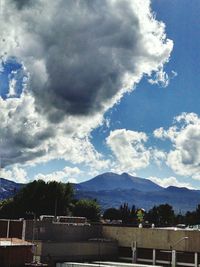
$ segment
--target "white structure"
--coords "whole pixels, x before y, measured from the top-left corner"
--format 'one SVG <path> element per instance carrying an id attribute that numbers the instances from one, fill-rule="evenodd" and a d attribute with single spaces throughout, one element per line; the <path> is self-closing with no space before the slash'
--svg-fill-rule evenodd
<path id="1" fill-rule="evenodd" d="M 135 264 L 130 263 L 114 262 L 102 262 L 96 261 L 92 263 L 84 263 L 70 262 L 58 263 L 57 262 L 56 267 L 100 267 L 98 266 L 107 267 L 153 267 L 153 265 L 149 265 Z M 158 265 L 155 267 L 163 267 Z"/>

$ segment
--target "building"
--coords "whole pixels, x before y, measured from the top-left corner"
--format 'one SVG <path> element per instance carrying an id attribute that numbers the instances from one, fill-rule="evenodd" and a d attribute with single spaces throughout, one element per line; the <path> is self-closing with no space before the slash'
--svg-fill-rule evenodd
<path id="1" fill-rule="evenodd" d="M 16 238 L 0 238 L 0 266 L 2 267 L 6 267 L 10 266 L 15 267 L 20 267 L 25 266 L 26 263 L 31 263 L 33 260 L 33 244 L 29 242 Z"/>
<path id="2" fill-rule="evenodd" d="M 151 264 L 155 265 L 158 264 L 166 266 L 184 266 L 199 267 L 200 261 L 200 231 L 198 230 L 170 228 L 172 229 L 146 228 L 141 228 L 122 226 L 118 226 L 104 225 L 102 231 L 102 233 L 105 238 L 109 238 L 118 241 L 119 259 L 129 262 L 134 261 L 140 263 Z"/>
<path id="3" fill-rule="evenodd" d="M 148 264 L 169 265 L 173 263 L 173 266 L 184 266 L 199 267 L 200 263 L 200 232 L 198 229 L 156 228 L 141 228 L 122 225 L 95 225 L 73 224 L 35 220 L 13 221 L 0 220 L 0 234 L 9 237 L 19 236 L 24 240 L 33 241 L 36 246 L 35 253 L 35 259 L 44 263 L 51 263 L 54 267 L 56 262 L 75 261 L 116 260 L 130 262 L 134 261 L 140 264 Z"/>
<path id="4" fill-rule="evenodd" d="M 0 237 L 12 237 L 19 236 L 24 240 L 33 242 L 35 244 L 34 257 L 34 261 L 39 262 L 46 263 L 50 266 L 55 266 L 56 262 L 65 261 L 73 261 L 77 260 L 81 261 L 100 260 L 116 260 L 118 253 L 118 249 L 117 242 L 112 240 L 104 239 L 102 235 L 102 225 L 91 225 L 83 223 L 82 219 L 80 218 L 73 223 L 71 221 L 63 222 L 55 222 L 53 221 L 49 220 L 24 220 L 20 221 L 12 220 L 0 220 Z"/>

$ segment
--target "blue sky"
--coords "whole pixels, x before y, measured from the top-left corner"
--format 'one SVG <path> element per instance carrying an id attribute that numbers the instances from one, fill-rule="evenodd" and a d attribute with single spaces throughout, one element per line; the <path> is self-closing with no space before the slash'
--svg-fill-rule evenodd
<path id="1" fill-rule="evenodd" d="M 109 112 L 107 116 L 111 121 L 111 129 L 124 128 L 136 131 L 142 131 L 150 135 L 149 143 L 168 151 L 171 147 L 170 142 L 160 142 L 152 137 L 152 133 L 156 128 L 163 127 L 166 129 L 171 126 L 174 118 L 184 112 L 200 114 L 199 97 L 199 75 L 200 63 L 198 50 L 200 46 L 198 35 L 200 27 L 199 9 L 200 5 L 199 1 L 166 1 L 154 0 L 152 3 L 152 8 L 156 14 L 156 18 L 163 21 L 166 25 L 166 33 L 174 42 L 174 47 L 169 62 L 164 66 L 167 73 L 173 71 L 177 72 L 177 76 L 172 79 L 166 89 L 161 86 L 149 84 L 147 78 L 144 77 L 137 87 L 135 91 L 127 95 L 122 99 L 121 103 Z M 194 181 L 187 176 L 181 176 L 174 174 L 172 170 L 164 165 L 162 168 L 151 165 L 147 169 L 138 171 L 137 174 L 142 177 L 157 176 L 161 177 L 176 176 L 180 181 L 189 182 L 193 186 L 199 188 L 199 181 Z M 107 133 L 103 134 L 100 127 L 93 134 L 94 143 L 96 141 L 100 150 L 101 145 Z"/>
<path id="2" fill-rule="evenodd" d="M 26 182 L 33 179 L 37 179 L 81 182 L 105 171 L 126 172 L 141 177 L 148 178 L 164 186 L 174 185 L 200 189 L 200 116 L 199 95 L 199 46 L 200 18 L 198 13 L 200 6 L 199 1 L 161 0 L 144 1 L 142 9 L 140 0 L 118 1 L 113 5 L 104 0 L 100 8 L 95 0 L 92 8 L 80 3 L 77 9 L 72 0 L 68 2 L 70 20 L 66 19 L 64 0 L 59 0 L 58 6 L 54 6 L 52 1 L 39 1 L 38 6 L 29 4 L 18 10 L 14 0 L 10 0 L 2 6 L 8 5 L 11 11 L 7 16 L 19 13 L 17 22 L 4 25 L 5 40 L 0 47 L 2 54 L 7 53 L 3 58 L 0 74 L 0 91 L 2 99 L 1 103 L 3 127 L 0 133 L 1 140 L 2 174 L 6 178 Z M 47 13 L 54 18 L 52 22 L 36 16 L 38 11 Z M 13 86 L 11 80 L 15 81 L 15 94 L 8 95 Z M 55 11 L 60 14 L 60 18 L 53 17 Z M 28 20 L 30 29 L 25 28 Z M 88 15 L 88 22 L 83 13 Z M 102 18 L 105 23 L 99 24 Z M 10 32 L 14 26 L 14 34 Z"/>

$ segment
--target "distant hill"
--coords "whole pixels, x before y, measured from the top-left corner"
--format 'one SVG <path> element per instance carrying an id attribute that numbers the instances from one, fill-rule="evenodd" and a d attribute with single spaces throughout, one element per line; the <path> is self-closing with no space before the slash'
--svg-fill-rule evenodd
<path id="1" fill-rule="evenodd" d="M 176 212 L 183 212 L 195 210 L 197 205 L 200 204 L 200 190 L 191 190 L 187 188 L 180 188 L 173 186 L 166 188 L 160 186 L 147 179 L 132 176 L 126 173 L 119 175 L 111 172 L 99 175 L 88 181 L 77 184 L 74 185 L 75 193 L 75 197 L 79 199 L 82 198 L 86 198 L 97 199 L 103 210 L 104 210 L 110 207 L 118 207 L 125 202 L 129 204 L 130 208 L 133 204 L 137 207 L 141 207 L 147 210 L 153 207 L 153 206 L 167 203 L 173 206 Z M 0 200 L 9 198 L 13 196 L 25 185 L 13 182 L 3 178 L 0 178 Z"/>
<path id="2" fill-rule="evenodd" d="M 117 208 L 126 201 L 130 206 L 134 205 L 137 207 L 141 207 L 147 210 L 151 208 L 155 205 L 158 205 L 167 203 L 173 206 L 176 212 L 185 212 L 189 210 L 195 210 L 197 205 L 200 204 L 200 190 L 192 190 L 185 188 L 180 188 L 172 186 L 165 188 L 158 185 L 147 179 L 132 176 L 126 173 L 120 175 L 113 173 L 105 173 L 96 177 L 88 181 L 79 184 L 75 186 L 76 190 L 76 198 L 88 198 L 97 199 L 104 210 L 110 207 L 115 207 Z"/>
<path id="3" fill-rule="evenodd" d="M 6 199 L 11 197 L 15 195 L 24 185 L 19 183 L 14 182 L 3 178 L 0 178 L 0 200 Z"/>
<path id="4" fill-rule="evenodd" d="M 121 189 L 119 190 L 128 189 L 134 189 L 143 192 L 159 191 L 164 188 L 160 186 L 147 179 L 135 177 L 130 175 L 127 173 L 122 173 L 121 175 L 110 172 L 109 172 L 97 176 L 90 180 L 85 182 L 80 183 L 77 188 L 81 190 L 91 191 L 110 190 L 114 190 Z"/>

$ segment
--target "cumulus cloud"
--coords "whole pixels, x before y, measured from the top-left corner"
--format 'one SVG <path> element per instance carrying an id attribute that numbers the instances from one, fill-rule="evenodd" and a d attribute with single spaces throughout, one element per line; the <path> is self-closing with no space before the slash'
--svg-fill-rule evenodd
<path id="1" fill-rule="evenodd" d="M 174 141 L 178 135 L 178 129 L 176 125 L 171 126 L 168 130 L 166 130 L 162 127 L 159 128 L 154 130 L 153 134 L 155 138 L 157 138 L 163 140 L 168 139 L 172 141 Z"/>
<path id="2" fill-rule="evenodd" d="M 146 134 L 142 132 L 138 132 L 124 129 L 117 129 L 119 130 L 111 131 L 110 134 L 106 140 L 107 145 L 109 146 L 117 160 L 116 164 L 120 170 L 133 171 L 139 169 L 144 168 L 149 165 L 150 159 L 150 152 L 144 145 L 147 140 L 147 136 Z"/>
<path id="3" fill-rule="evenodd" d="M 165 161 L 167 157 L 167 153 L 161 150 L 155 148 L 151 150 L 151 155 L 153 160 L 156 164 L 157 166 L 161 166 L 164 161 L 165 163 Z"/>
<path id="4" fill-rule="evenodd" d="M 6 101 L 0 99 L 0 104 L 2 111 L 0 114 L 1 127 L 0 132 L 1 138 L 0 143 L 2 166 L 9 165 L 17 162 L 19 163 L 34 164 L 42 161 L 45 162 L 55 158 L 62 158 L 67 161 L 71 161 L 75 163 L 85 163 L 89 166 L 94 166 L 98 169 L 100 169 L 107 166 L 109 162 L 103 158 L 101 154 L 97 152 L 87 136 L 90 130 L 96 125 L 96 126 L 102 123 L 102 116 L 93 117 L 93 122 L 85 116 L 85 124 L 78 118 L 66 117 L 65 122 L 59 123 L 55 126 L 55 124 L 49 122 L 46 117 L 40 115 L 35 108 L 34 103 L 34 98 L 30 96 L 22 97 L 18 99 L 9 99 Z"/>
<path id="5" fill-rule="evenodd" d="M 138 82 L 143 74 L 149 74 L 153 71 L 157 71 L 168 59 L 172 48 L 172 42 L 166 38 L 164 31 L 164 24 L 156 21 L 151 13 L 149 0 L 143 1 L 142 6 L 140 1 L 135 0 L 129 1 L 112 1 L 108 0 L 96 1 L 63 0 L 53 1 L 37 1 L 37 4 L 31 5 L 24 2 L 10 0 L 6 2 L 7 7 L 3 13 L 10 18 L 8 26 L 3 25 L 8 32 L 6 38 L 11 46 L 5 48 L 7 54 L 13 53 L 24 62 L 31 74 L 31 88 L 37 99 L 39 107 L 44 109 L 53 120 L 54 108 L 72 114 L 82 114 L 95 113 L 113 104 L 113 98 L 120 97 L 124 88 L 131 89 L 135 82 Z M 16 30 L 16 34 L 9 32 L 11 25 Z M 20 10 L 15 6 L 19 7 L 20 2 Z"/>
<path id="6" fill-rule="evenodd" d="M 169 84 L 171 79 L 172 79 L 177 76 L 177 73 L 174 71 L 173 71 L 169 74 L 164 71 L 162 67 L 159 71 L 157 71 L 153 77 L 149 79 L 148 80 L 150 84 L 156 84 L 161 86 L 162 87 L 167 87 Z"/>
<path id="7" fill-rule="evenodd" d="M 35 176 L 34 179 L 37 180 L 41 179 L 48 182 L 48 181 L 67 182 L 75 183 L 78 181 L 76 180 L 78 176 L 79 175 L 81 174 L 81 170 L 79 168 L 75 167 L 66 167 L 61 171 L 57 171 L 47 174 L 42 174 L 40 173 Z"/>
<path id="8" fill-rule="evenodd" d="M 135 171 L 141 169 L 145 168 L 151 163 L 155 164 L 160 167 L 167 159 L 167 152 L 164 151 L 151 146 L 148 143 L 147 145 L 148 137 L 146 133 L 123 129 L 116 129 L 118 130 L 111 131 L 109 135 L 106 140 L 106 143 L 111 150 L 114 157 L 110 164 L 111 171 L 119 173 L 128 172 L 133 175 L 136 175 Z"/>
<path id="9" fill-rule="evenodd" d="M 200 130 L 200 119 L 197 114 L 193 113 L 183 113 L 174 119 L 174 124 L 167 131 L 162 128 L 158 129 L 154 131 L 154 135 L 158 138 L 164 139 L 168 139 L 172 142 L 173 148 L 169 152 L 167 156 L 167 163 L 169 167 L 171 167 L 174 172 L 180 175 L 187 176 L 191 176 L 196 179 L 199 179 L 200 175 L 200 134 L 199 136 Z"/>
<path id="10" fill-rule="evenodd" d="M 1 33 L 0 50 L 2 62 L 6 62 L 11 57 L 22 63 L 26 70 L 28 79 L 21 95 L 15 98 L 0 99 L 0 119 L 1 123 L 0 138 L 1 152 L 3 165 L 19 162 L 25 162 L 29 164 L 48 160 L 52 158 L 62 158 L 76 162 L 84 162 L 95 165 L 99 168 L 105 167 L 108 163 L 95 149 L 90 142 L 89 137 L 92 130 L 103 123 L 103 113 L 119 101 L 125 92 L 130 91 L 139 82 L 143 75 L 150 75 L 160 70 L 169 59 L 174 43 L 166 37 L 164 23 L 156 20 L 151 9 L 149 0 L 104 0 L 100 1 L 60 0 L 37 0 L 7 0 L 2 2 L 2 10 L 0 28 Z M 140 161 L 135 168 L 146 165 L 148 161 L 148 153 L 141 152 Z M 10 85 L 10 92 L 14 91 L 13 81 Z M 137 154 L 142 147 L 141 143 L 138 148 Z M 134 152 L 130 155 L 134 158 Z"/>
<path id="11" fill-rule="evenodd" d="M 21 168 L 17 165 L 13 165 L 11 168 L 6 170 L 7 169 L 1 169 L 0 172 L 0 177 L 2 177 L 9 180 L 12 180 L 19 183 L 27 183 L 28 180 L 27 173 L 23 168 Z"/>
<path id="12" fill-rule="evenodd" d="M 165 178 L 151 177 L 147 178 L 150 180 L 153 182 L 154 182 L 161 186 L 166 188 L 170 186 L 183 187 L 190 188 L 188 189 L 193 189 L 189 183 L 186 183 L 180 182 L 176 179 L 178 178 L 176 178 L 172 176 L 172 177 Z"/>

